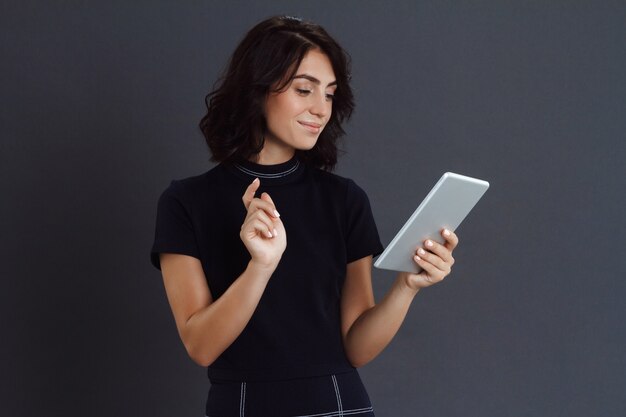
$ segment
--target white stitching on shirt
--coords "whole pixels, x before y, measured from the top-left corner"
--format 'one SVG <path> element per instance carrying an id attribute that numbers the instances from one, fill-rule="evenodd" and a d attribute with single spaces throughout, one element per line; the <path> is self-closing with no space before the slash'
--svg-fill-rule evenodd
<path id="1" fill-rule="evenodd" d="M 373 407 L 369 406 L 371 407 L 364 408 L 345 410 L 322 413 L 309 415 L 305 415 L 293 416 L 296 417 L 337 417 L 351 415 L 368 413 L 373 412 Z"/>
<path id="2" fill-rule="evenodd" d="M 335 375 L 331 375 L 336 395 L 338 407 L 339 416 L 343 416 L 343 409 L 339 389 Z"/>
<path id="3" fill-rule="evenodd" d="M 371 407 L 356 409 L 346 410 L 342 413 L 345 415 L 351 415 L 367 413 L 373 412 L 373 407 L 369 406 Z M 337 411 L 322 413 L 310 415 L 306 415 L 294 416 L 295 417 L 338 417 L 339 415 Z M 211 417 L 206 415 L 205 417 Z"/>
<path id="4" fill-rule="evenodd" d="M 244 417 L 245 409 L 245 403 L 246 387 L 246 383 L 244 382 L 243 381 L 241 385 L 240 404 L 240 417 Z"/>
<path id="5" fill-rule="evenodd" d="M 331 411 L 323 413 L 304 415 L 292 416 L 295 417 L 342 417 L 359 414 L 373 413 L 373 407 L 359 408 L 357 409 L 343 410 L 341 398 L 337 381 L 335 375 L 331 375 L 337 400 L 338 411 Z M 245 407 L 246 387 L 246 383 L 242 381 L 240 392 L 240 417 L 245 417 Z"/>
<path id="6" fill-rule="evenodd" d="M 261 178 L 278 178 L 286 176 L 297 170 L 300 164 L 299 160 L 297 160 L 294 166 L 287 170 L 283 172 L 270 174 L 257 172 L 253 171 L 238 164 L 234 164 L 236 168 L 245 173 L 249 175 Z"/>

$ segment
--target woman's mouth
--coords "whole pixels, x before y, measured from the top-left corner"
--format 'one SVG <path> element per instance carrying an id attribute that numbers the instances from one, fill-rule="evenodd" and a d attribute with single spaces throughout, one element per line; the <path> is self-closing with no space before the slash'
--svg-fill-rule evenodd
<path id="1" fill-rule="evenodd" d="M 318 123 L 310 122 L 298 121 L 298 123 L 302 125 L 306 130 L 312 133 L 319 133 L 322 125 Z"/>

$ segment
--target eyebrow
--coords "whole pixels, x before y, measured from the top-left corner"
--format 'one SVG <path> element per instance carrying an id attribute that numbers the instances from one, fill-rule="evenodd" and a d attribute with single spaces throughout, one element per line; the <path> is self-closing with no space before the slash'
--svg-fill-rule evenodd
<path id="1" fill-rule="evenodd" d="M 310 75 L 306 74 L 301 74 L 293 77 L 293 79 L 305 79 L 310 81 L 318 85 L 321 84 L 321 81 L 314 77 Z M 328 84 L 328 86 L 334 86 L 338 85 L 336 80 Z"/>

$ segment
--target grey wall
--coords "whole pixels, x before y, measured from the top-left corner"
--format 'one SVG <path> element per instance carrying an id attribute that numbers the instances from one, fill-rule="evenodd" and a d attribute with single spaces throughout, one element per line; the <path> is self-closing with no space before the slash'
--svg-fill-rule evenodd
<path id="1" fill-rule="evenodd" d="M 626 9 L 621 1 L 344 2 L 63 2 L 4 2 L 1 11 L 1 76 L 0 229 L 2 284 L 0 303 L 2 321 L 0 403 L 5 416 L 140 416 L 202 415 L 208 383 L 204 371 L 188 359 L 178 338 L 159 274 L 149 263 L 157 198 L 170 180 L 200 173 L 211 167 L 197 123 L 203 112 L 203 100 L 239 39 L 256 21 L 276 13 L 299 15 L 323 24 L 353 56 L 357 111 L 351 121 L 338 173 L 353 178 L 368 192 L 383 241 L 386 245 L 443 171 L 447 170 L 490 180 L 491 189 L 458 231 L 461 241 L 453 274 L 442 283 L 419 294 L 401 331 L 385 352 L 361 372 L 379 416 L 625 416 L 626 342 L 624 297 L 626 293 L 625 146 L 626 116 Z M 394 274 L 375 270 L 375 290 L 379 298 L 389 286 Z"/>

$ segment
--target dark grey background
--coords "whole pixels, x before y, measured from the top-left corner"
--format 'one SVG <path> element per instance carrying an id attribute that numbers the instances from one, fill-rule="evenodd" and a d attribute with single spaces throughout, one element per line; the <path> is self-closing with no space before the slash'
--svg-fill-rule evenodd
<path id="1" fill-rule="evenodd" d="M 298 15 L 322 23 L 352 55 L 357 110 L 350 124 L 338 173 L 353 178 L 368 192 L 383 242 L 387 244 L 439 176 L 447 170 L 490 180 L 492 187 L 458 231 L 461 241 L 453 274 L 441 284 L 419 293 L 401 330 L 387 350 L 361 372 L 379 416 L 626 416 L 625 248 L 626 10 L 622 1 L 254 2 L 58 2 L 4 2 L 0 9 L 2 91 L 0 174 L 0 233 L 3 285 L 0 295 L 2 321 L 0 403 L 5 416 L 202 416 L 208 383 L 204 371 L 187 358 L 177 334 L 158 271 L 149 264 L 157 198 L 171 180 L 201 173 L 212 167 L 197 124 L 204 111 L 203 100 L 243 33 L 260 19 L 279 13 Z M 393 273 L 374 271 L 376 295 L 380 299 L 393 280 Z"/>

